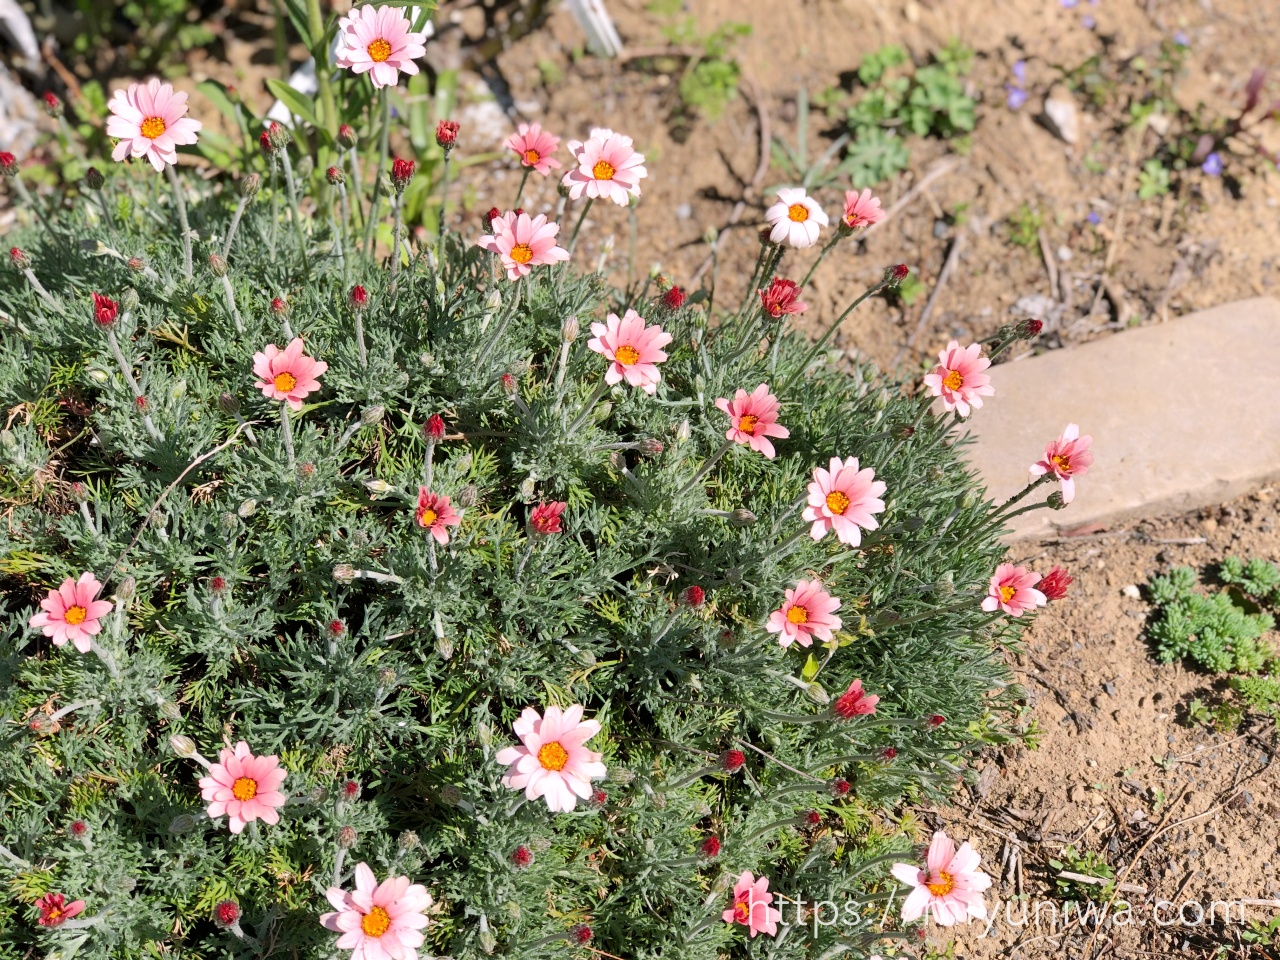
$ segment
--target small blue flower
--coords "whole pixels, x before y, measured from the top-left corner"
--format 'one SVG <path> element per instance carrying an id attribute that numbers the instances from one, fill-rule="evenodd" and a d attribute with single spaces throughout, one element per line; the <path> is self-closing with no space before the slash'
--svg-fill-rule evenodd
<path id="1" fill-rule="evenodd" d="M 1007 105 L 1010 110 L 1018 110 L 1025 104 L 1028 98 L 1027 92 L 1013 85 L 1005 85 L 1008 92 Z"/>
<path id="2" fill-rule="evenodd" d="M 1091 211 L 1087 217 L 1087 221 L 1092 225 L 1096 226 L 1100 224 L 1102 219 L 1101 215 L 1096 211 Z"/>
<path id="3" fill-rule="evenodd" d="M 1026 80 L 1026 65 L 1024 60 L 1017 60 L 1012 65 L 1012 72 L 1019 84 L 1024 84 Z"/>
<path id="4" fill-rule="evenodd" d="M 1071 9 L 1075 8 L 1078 4 L 1079 0 L 1060 0 L 1061 6 L 1065 9 Z"/>
<path id="5" fill-rule="evenodd" d="M 1223 172 L 1223 163 L 1220 154 L 1215 151 L 1207 155 L 1201 166 L 1202 172 L 1211 177 L 1219 177 Z"/>
<path id="6" fill-rule="evenodd" d="M 1081 18 L 1081 23 L 1086 29 L 1093 30 L 1096 26 L 1096 21 L 1094 17 L 1087 15 Z"/>
<path id="7" fill-rule="evenodd" d="M 1173 34 L 1173 39 L 1176 45 L 1186 48 L 1190 47 L 1191 43 L 1189 36 L 1183 31 L 1178 31 Z"/>

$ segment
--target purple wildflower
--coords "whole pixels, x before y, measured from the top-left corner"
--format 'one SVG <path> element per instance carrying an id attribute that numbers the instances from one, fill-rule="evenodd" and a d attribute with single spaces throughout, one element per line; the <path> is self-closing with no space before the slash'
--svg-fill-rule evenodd
<path id="1" fill-rule="evenodd" d="M 1223 172 L 1223 163 L 1220 154 L 1215 151 L 1209 153 L 1201 165 L 1202 172 L 1207 175 L 1213 177 L 1221 176 Z"/>
<path id="2" fill-rule="evenodd" d="M 1018 87 L 1011 85 L 1005 85 L 1008 92 L 1007 105 L 1010 110 L 1018 110 L 1025 104 L 1028 98 L 1027 92 Z"/>

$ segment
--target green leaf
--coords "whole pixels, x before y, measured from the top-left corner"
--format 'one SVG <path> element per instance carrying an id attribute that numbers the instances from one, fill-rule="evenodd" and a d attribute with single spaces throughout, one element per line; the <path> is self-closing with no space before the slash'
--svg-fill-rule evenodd
<path id="1" fill-rule="evenodd" d="M 314 99 L 294 89 L 284 82 L 274 78 L 269 78 L 265 82 L 274 96 L 287 106 L 294 115 L 304 120 L 317 130 L 321 128 L 316 112 Z"/>
<path id="2" fill-rule="evenodd" d="M 313 43 L 308 24 L 309 20 L 306 9 L 299 0 L 281 0 L 291 21 L 303 43 L 308 49 L 312 49 Z"/>
<path id="3" fill-rule="evenodd" d="M 820 666 L 820 661 L 812 651 L 808 655 L 803 668 L 802 677 L 806 682 L 811 681 L 817 673 Z"/>
<path id="4" fill-rule="evenodd" d="M 198 84 L 196 89 L 222 114 L 234 125 L 238 125 L 238 114 L 236 106 L 223 84 L 215 80 L 205 80 Z"/>

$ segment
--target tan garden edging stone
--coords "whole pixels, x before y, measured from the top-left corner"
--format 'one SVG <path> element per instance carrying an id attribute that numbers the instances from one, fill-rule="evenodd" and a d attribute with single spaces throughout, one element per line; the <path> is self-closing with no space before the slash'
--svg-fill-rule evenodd
<path id="1" fill-rule="evenodd" d="M 976 440 L 967 453 L 994 498 L 1002 501 L 1022 488 L 1029 479 L 1028 468 L 1070 421 L 1093 438 L 1094 466 L 1076 482 L 1076 498 L 1064 511 L 1039 510 L 1014 518 L 1010 540 L 1053 535 L 1091 525 L 1114 525 L 1130 518 L 1185 511 L 1229 500 L 1280 474 L 1280 300 L 1264 297 L 1226 304 L 1163 324 L 1129 331 L 1088 344 L 990 368 L 996 394 L 969 418 L 968 428 Z"/>

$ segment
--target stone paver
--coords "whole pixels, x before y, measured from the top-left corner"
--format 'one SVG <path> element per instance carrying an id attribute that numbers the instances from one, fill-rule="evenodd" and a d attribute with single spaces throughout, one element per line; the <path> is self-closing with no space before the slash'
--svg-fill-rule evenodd
<path id="1" fill-rule="evenodd" d="M 1002 501 L 1026 485 L 1029 466 L 1043 455 L 1044 445 L 1072 421 L 1093 438 L 1094 466 L 1076 482 L 1076 498 L 1064 511 L 1039 510 L 1014 518 L 1012 539 L 1052 535 L 1093 524 L 1117 525 L 1137 517 L 1184 511 L 1225 501 L 1280 476 L 1280 300 L 1257 297 L 1192 314 L 1164 324 L 1127 331 L 1098 341 L 990 368 L 996 394 L 970 416 L 967 427 L 977 440 L 966 452 L 994 497 Z"/>

